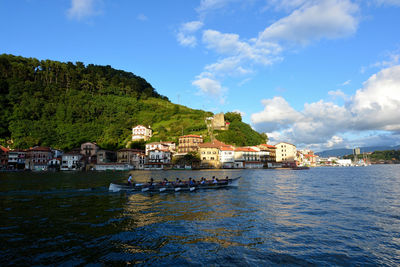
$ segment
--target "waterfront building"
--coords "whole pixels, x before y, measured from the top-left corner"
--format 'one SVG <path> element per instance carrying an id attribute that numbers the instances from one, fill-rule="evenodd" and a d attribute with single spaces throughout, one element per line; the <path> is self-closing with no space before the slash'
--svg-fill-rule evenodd
<path id="1" fill-rule="evenodd" d="M 234 147 L 230 146 L 223 146 L 219 148 L 219 158 L 221 165 L 222 168 L 234 168 L 235 159 L 234 154 L 235 154 L 235 150 Z"/>
<path id="2" fill-rule="evenodd" d="M 165 169 L 171 166 L 171 161 L 172 153 L 167 149 L 153 149 L 148 151 L 148 161 L 146 165 L 145 163 L 145 168 L 148 169 Z"/>
<path id="3" fill-rule="evenodd" d="M 54 157 L 48 161 L 47 166 L 47 170 L 59 170 L 61 165 L 62 158 L 61 157 L 57 158 L 54 158 Z"/>
<path id="4" fill-rule="evenodd" d="M 10 150 L 8 153 L 8 168 L 11 169 L 25 169 L 25 162 L 26 154 L 26 150 L 16 149 L 14 150 Z"/>
<path id="5" fill-rule="evenodd" d="M 238 168 L 263 168 L 264 164 L 261 160 L 261 154 L 259 148 L 255 147 L 239 147 L 235 149 L 235 166 Z"/>
<path id="6" fill-rule="evenodd" d="M 153 143 L 146 144 L 145 148 L 146 150 L 146 155 L 149 155 L 149 151 L 157 149 L 158 150 L 167 150 L 171 152 L 171 153 L 175 153 L 176 149 L 176 144 L 173 142 L 151 142 Z"/>
<path id="7" fill-rule="evenodd" d="M 97 164 L 114 163 L 117 161 L 117 155 L 115 151 L 106 150 L 102 149 L 101 149 L 97 151 Z"/>
<path id="8" fill-rule="evenodd" d="M 282 163 L 283 166 L 290 167 L 294 167 L 298 164 L 296 163 L 297 157 L 297 150 L 295 145 L 289 143 L 283 142 L 276 144 L 276 161 Z"/>
<path id="9" fill-rule="evenodd" d="M 298 157 L 297 155 L 298 162 L 300 165 L 304 165 L 314 167 L 316 166 L 316 159 L 317 157 L 312 150 L 307 149 L 303 149 L 298 151 Z"/>
<path id="10" fill-rule="evenodd" d="M 180 136 L 179 138 L 178 153 L 181 154 L 186 154 L 190 152 L 197 152 L 199 147 L 197 146 L 202 143 L 203 143 L 203 139 L 202 136 L 196 135 L 186 135 L 184 136 Z"/>
<path id="11" fill-rule="evenodd" d="M 117 151 L 117 162 L 119 163 L 123 163 L 127 164 L 132 165 L 134 169 L 144 169 L 144 166 L 147 162 L 147 158 L 144 150 L 134 149 L 130 149 L 124 148 L 126 149 L 121 149 Z"/>
<path id="12" fill-rule="evenodd" d="M 150 125 L 148 128 L 142 125 L 138 125 L 132 128 L 132 141 L 137 141 L 142 140 L 146 141 L 150 139 L 152 136 L 152 130 L 150 127 Z"/>
<path id="13" fill-rule="evenodd" d="M 96 143 L 92 142 L 86 142 L 81 145 L 80 152 L 85 158 L 86 162 L 86 164 L 95 164 L 97 160 L 97 153 L 100 148 Z"/>
<path id="14" fill-rule="evenodd" d="M 62 157 L 61 165 L 60 170 L 64 171 L 75 170 L 81 170 L 83 169 L 85 165 L 85 161 L 83 155 L 79 153 L 71 152 L 67 153 L 64 153 Z"/>
<path id="15" fill-rule="evenodd" d="M 219 168 L 221 167 L 221 163 L 219 157 L 219 150 L 221 146 L 225 146 L 225 144 L 217 140 L 211 141 L 213 142 L 199 144 L 199 153 L 201 161 L 201 166 L 207 168 Z"/>
<path id="16" fill-rule="evenodd" d="M 0 169 L 6 169 L 8 164 L 8 155 L 9 149 L 4 147 L 0 145 Z"/>
<path id="17" fill-rule="evenodd" d="M 25 163 L 25 169 L 32 170 L 42 171 L 47 170 L 48 161 L 52 159 L 53 157 L 51 149 L 48 147 L 35 147 L 30 149 L 29 149 L 26 154 Z"/>

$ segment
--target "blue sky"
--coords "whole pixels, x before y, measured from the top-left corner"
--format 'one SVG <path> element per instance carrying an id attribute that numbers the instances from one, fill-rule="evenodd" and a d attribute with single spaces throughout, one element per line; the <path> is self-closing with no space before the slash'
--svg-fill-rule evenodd
<path id="1" fill-rule="evenodd" d="M 317 151 L 332 148 L 375 145 L 400 145 L 400 0 L 251 0 L 247 1 L 231 0 L 208 0 L 192 1 L 178 0 L 160 1 L 62 0 L 58 1 L 42 0 L 0 1 L 0 52 L 36 58 L 109 65 L 141 76 L 151 83 L 158 92 L 168 97 L 173 102 L 195 108 L 218 112 L 236 111 L 242 113 L 244 121 L 250 123 L 258 131 L 268 133 L 272 143 L 280 141 L 292 142 L 300 147 L 307 147 Z"/>

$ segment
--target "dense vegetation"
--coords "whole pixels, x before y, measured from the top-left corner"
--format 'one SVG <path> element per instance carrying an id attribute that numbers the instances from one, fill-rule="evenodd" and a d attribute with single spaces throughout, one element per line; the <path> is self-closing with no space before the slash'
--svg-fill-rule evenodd
<path id="1" fill-rule="evenodd" d="M 384 151 L 375 151 L 368 155 L 367 155 L 369 160 L 372 162 L 387 161 L 396 161 L 396 162 L 400 161 L 400 150 L 386 150 Z M 352 159 L 355 157 L 352 155 L 347 155 L 343 157 L 345 158 Z M 362 158 L 363 156 L 364 155 L 359 155 L 358 158 Z"/>
<path id="2" fill-rule="evenodd" d="M 140 124 L 152 127 L 154 135 L 151 141 L 176 141 L 181 134 L 195 134 L 204 135 L 206 142 L 209 138 L 205 119 L 213 113 L 192 109 L 171 103 L 168 98 L 157 93 L 155 89 L 142 78 L 128 72 L 113 69 L 109 66 L 85 65 L 81 62 L 71 63 L 35 59 L 3 54 L 0 59 L 0 142 L 12 140 L 12 147 L 26 148 L 36 145 L 49 146 L 66 150 L 79 146 L 82 142 L 95 141 L 103 148 L 114 149 L 125 146 L 129 143 L 132 126 Z M 255 144 L 262 139 L 261 135 L 254 131 L 240 120 L 230 118 L 228 114 L 228 122 L 232 119 L 230 131 L 216 134 L 218 139 L 225 142 L 240 145 L 248 145 Z"/>
<path id="3" fill-rule="evenodd" d="M 260 134 L 252 129 L 248 124 L 242 122 L 241 114 L 234 112 L 229 112 L 225 114 L 225 120 L 230 123 L 229 130 L 225 131 L 217 131 L 216 136 L 217 139 L 228 144 L 232 144 L 237 146 L 256 145 L 261 144 L 267 142 L 268 138 L 266 134 Z"/>
<path id="4" fill-rule="evenodd" d="M 370 159 L 373 161 L 377 161 L 381 160 L 388 161 L 392 160 L 395 161 L 400 161 L 400 151 L 398 150 L 389 150 L 385 151 L 377 151 L 373 152 L 370 156 Z"/>

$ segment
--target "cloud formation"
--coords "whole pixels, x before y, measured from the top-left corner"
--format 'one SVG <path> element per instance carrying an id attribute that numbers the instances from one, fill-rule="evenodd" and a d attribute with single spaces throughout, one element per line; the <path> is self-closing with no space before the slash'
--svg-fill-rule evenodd
<path id="1" fill-rule="evenodd" d="M 180 45 L 190 47 L 195 47 L 197 44 L 197 39 L 194 34 L 197 31 L 204 25 L 203 22 L 199 21 L 192 21 L 190 22 L 184 23 L 181 25 L 177 34 L 177 39 Z"/>
<path id="2" fill-rule="evenodd" d="M 200 93 L 203 94 L 211 96 L 219 100 L 219 101 L 222 105 L 225 101 L 225 99 L 224 94 L 226 90 L 226 88 L 222 87 L 221 83 L 218 81 L 210 77 L 199 76 L 196 80 L 192 82 L 192 86 L 193 85 L 199 88 Z"/>
<path id="3" fill-rule="evenodd" d="M 342 143 L 343 139 L 340 135 L 347 132 L 385 131 L 395 133 L 400 133 L 400 65 L 384 69 L 373 75 L 363 84 L 363 88 L 359 89 L 348 101 L 345 105 L 341 106 L 321 100 L 313 103 L 305 103 L 303 111 L 297 111 L 292 108 L 286 100 L 281 97 L 275 97 L 271 99 L 261 100 L 264 107 L 263 111 L 256 113 L 251 116 L 252 123 L 257 130 L 268 133 L 273 137 L 298 144 L 315 145 L 323 145 L 326 147 L 331 147 L 335 144 Z M 341 142 L 337 141 L 342 138 Z"/>
<path id="4" fill-rule="evenodd" d="M 358 28 L 358 6 L 347 0 L 297 0 L 291 1 L 285 0 L 278 2 L 274 1 L 277 9 L 290 10 L 290 14 L 267 27 L 258 35 L 249 39 L 244 39 L 235 33 L 225 33 L 212 29 L 205 29 L 202 34 L 202 44 L 208 49 L 221 57 L 215 62 L 206 65 L 202 73 L 197 76 L 197 80 L 209 77 L 221 84 L 226 77 L 237 77 L 252 74 L 256 66 L 268 66 L 283 59 L 282 52 L 291 46 L 286 46 L 287 41 L 304 45 L 323 38 L 331 39 L 344 37 L 353 34 Z M 194 33 L 204 26 L 203 21 L 193 21 L 181 25 L 177 37 L 179 43 L 184 46 L 194 47 L 198 44 Z M 200 12 L 221 8 L 237 0 L 202 0 L 196 11 Z M 202 93 L 215 91 L 214 84 L 206 83 L 213 88 L 205 89 L 206 84 L 202 83 Z M 226 87 L 225 93 L 229 92 Z"/>
<path id="5" fill-rule="evenodd" d="M 315 2 L 311 1 L 300 1 L 303 5 L 291 13 L 290 15 L 279 20 L 268 27 L 260 34 L 260 39 L 263 40 L 287 41 L 302 44 L 308 44 L 310 41 L 322 39 L 322 38 L 333 39 L 344 37 L 352 34 L 357 30 L 358 24 L 357 12 L 359 7 L 347 0 L 324 0 Z"/>
<path id="6" fill-rule="evenodd" d="M 67 11 L 67 16 L 71 19 L 81 20 L 84 18 L 100 14 L 101 12 L 99 8 L 100 1 L 98 0 L 71 0 L 71 6 Z"/>

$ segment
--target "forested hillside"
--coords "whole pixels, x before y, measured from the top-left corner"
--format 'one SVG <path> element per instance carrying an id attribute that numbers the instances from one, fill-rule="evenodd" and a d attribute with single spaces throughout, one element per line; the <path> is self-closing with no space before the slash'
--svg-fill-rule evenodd
<path id="1" fill-rule="evenodd" d="M 213 113 L 192 109 L 171 103 L 167 97 L 161 95 L 147 82 L 142 78 L 128 72 L 116 70 L 109 66 L 85 65 L 79 62 L 73 63 L 64 63 L 48 60 L 39 60 L 35 59 L 3 54 L 0 59 L 0 141 L 12 140 L 11 147 L 27 148 L 35 145 L 50 146 L 66 150 L 76 147 L 83 142 L 94 141 L 104 148 L 113 149 L 124 147 L 130 140 L 132 126 L 139 124 L 151 125 L 154 132 L 153 141 L 177 141 L 178 136 L 185 134 L 201 134 L 209 139 L 206 125 L 204 120 Z M 233 129 L 224 133 L 216 134 L 217 138 L 240 145 L 249 145 L 262 142 L 263 136 L 254 131 L 246 124 L 238 121 L 232 125 Z M 237 139 L 231 139 L 233 132 Z M 243 138 L 249 134 L 252 138 Z M 241 137 L 237 138 L 238 132 Z"/>

